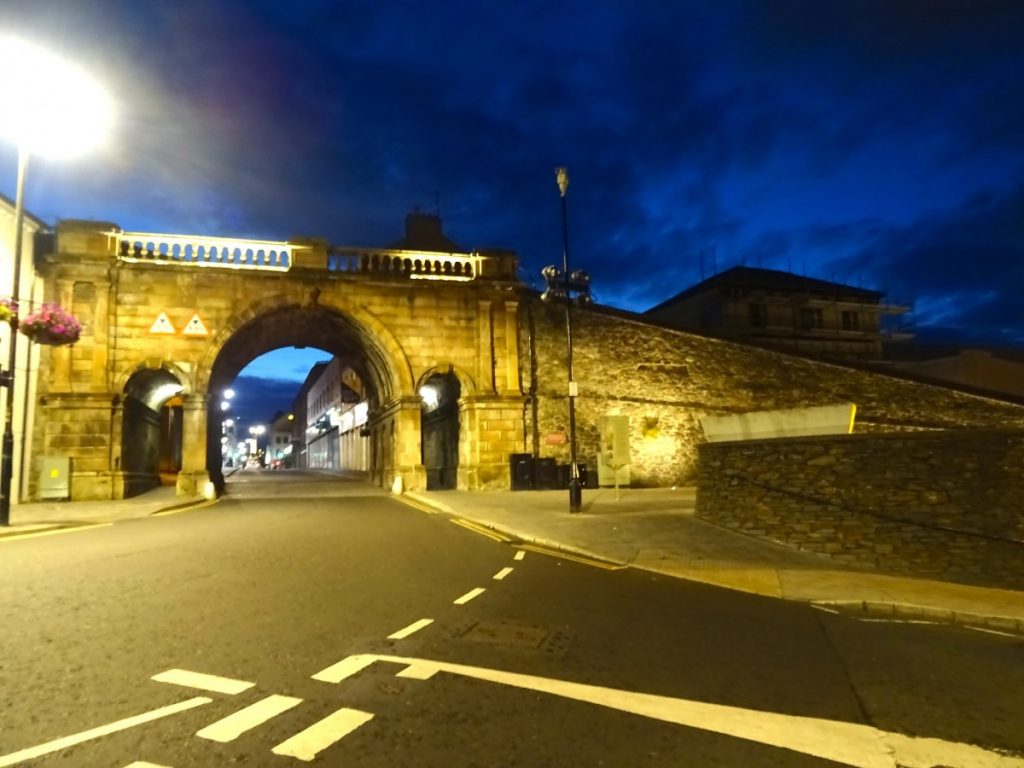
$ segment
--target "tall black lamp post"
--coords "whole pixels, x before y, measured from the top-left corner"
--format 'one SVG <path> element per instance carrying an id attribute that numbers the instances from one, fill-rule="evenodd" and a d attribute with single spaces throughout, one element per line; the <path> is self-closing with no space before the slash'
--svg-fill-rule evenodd
<path id="1" fill-rule="evenodd" d="M 11 491 L 13 472 L 13 460 L 14 438 L 13 432 L 14 410 L 14 384 L 17 355 L 18 304 L 20 299 L 19 291 L 21 276 L 21 260 L 24 210 L 23 205 L 23 189 L 28 157 L 24 150 L 19 149 L 15 207 L 13 263 L 13 279 L 11 301 L 13 313 L 9 321 L 10 336 L 8 348 L 8 359 L 7 368 L 0 375 L 0 385 L 7 387 L 5 402 L 5 426 L 2 441 L 2 461 L 0 461 L 0 526 L 8 526 L 10 521 Z"/>
<path id="2" fill-rule="evenodd" d="M 577 455 L 575 412 L 575 399 L 579 392 L 574 378 L 573 361 L 573 329 L 571 308 L 574 301 L 584 305 L 590 303 L 589 275 L 581 269 L 570 273 L 569 264 L 567 213 L 567 193 L 569 179 L 566 167 L 558 167 L 556 171 L 556 178 L 560 194 L 563 237 L 563 263 L 561 271 L 552 265 L 541 270 L 548 286 L 541 297 L 543 301 L 557 300 L 564 303 L 565 309 L 567 340 L 568 404 L 570 457 L 569 496 L 569 513 L 580 513 L 582 493 Z"/>

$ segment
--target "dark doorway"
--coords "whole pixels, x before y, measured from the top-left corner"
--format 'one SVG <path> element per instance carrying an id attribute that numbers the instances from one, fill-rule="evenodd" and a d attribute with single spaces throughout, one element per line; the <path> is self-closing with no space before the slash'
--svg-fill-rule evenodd
<path id="1" fill-rule="evenodd" d="M 131 497 L 159 485 L 163 477 L 173 483 L 181 467 L 182 445 L 182 412 L 180 394 L 183 387 L 172 374 L 162 369 L 142 369 L 129 379 L 124 391 L 121 451 L 121 468 L 124 474 L 124 497 Z"/>
<path id="2" fill-rule="evenodd" d="M 174 397 L 161 408 L 160 419 L 159 460 L 159 471 L 162 485 L 172 485 L 176 484 L 176 478 L 182 467 L 183 409 L 183 400 L 179 397 Z"/>
<path id="3" fill-rule="evenodd" d="M 419 389 L 422 402 L 421 431 L 422 461 L 426 471 L 427 490 L 447 490 L 456 488 L 459 462 L 459 410 L 458 405 L 461 389 L 458 379 L 453 373 L 431 375 Z"/>

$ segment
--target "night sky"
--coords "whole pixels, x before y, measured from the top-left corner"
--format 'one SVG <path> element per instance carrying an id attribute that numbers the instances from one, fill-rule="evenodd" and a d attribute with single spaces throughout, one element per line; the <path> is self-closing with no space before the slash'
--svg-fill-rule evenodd
<path id="1" fill-rule="evenodd" d="M 385 246 L 401 237 L 404 217 L 412 210 L 441 214 L 447 235 L 464 247 L 506 247 L 519 252 L 525 282 L 540 286 L 539 268 L 561 260 L 561 222 L 554 167 L 568 166 L 571 264 L 591 272 L 597 301 L 638 312 L 735 263 L 781 269 L 885 291 L 893 302 L 912 303 L 919 339 L 1024 345 L 1024 2 L 684 0 L 336 2 L 328 0 L 0 0 L 0 28 L 63 52 L 108 84 L 119 109 L 117 128 L 105 149 L 73 161 L 34 162 L 25 195 L 29 211 L 51 223 L 64 217 L 110 220 L 127 230 L 286 239 L 295 235 L 322 236 L 339 245 Z M 13 198 L 16 155 L 0 146 L 0 191 Z"/>

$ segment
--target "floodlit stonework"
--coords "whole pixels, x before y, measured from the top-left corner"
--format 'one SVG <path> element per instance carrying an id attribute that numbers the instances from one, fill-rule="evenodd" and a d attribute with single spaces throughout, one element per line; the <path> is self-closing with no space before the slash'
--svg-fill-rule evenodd
<path id="1" fill-rule="evenodd" d="M 180 402 L 181 468 L 176 480 L 180 493 L 200 491 L 219 470 L 219 395 L 251 360 L 272 349 L 293 345 L 315 347 L 344 358 L 367 386 L 370 478 L 385 488 L 425 488 L 422 384 L 440 375 L 458 378 L 458 489 L 509 488 L 512 453 L 568 462 L 565 316 L 563 305 L 548 305 L 516 279 L 516 256 L 509 251 L 459 252 L 416 250 L 405 240 L 391 249 L 343 249 L 312 239 L 276 243 L 124 233 L 113 223 L 62 221 L 52 254 L 41 254 L 46 300 L 71 308 L 84 325 L 81 341 L 72 347 L 40 348 L 39 392 L 35 402 L 34 457 L 71 456 L 73 499 L 120 498 L 158 482 L 150 457 L 159 451 L 160 410 L 169 401 Z M 701 416 L 845 403 L 857 404 L 855 433 L 1024 427 L 1024 407 L 845 366 L 830 364 L 660 326 L 641 315 L 593 307 L 574 309 L 578 455 L 593 476 L 602 442 L 600 427 L 606 416 L 629 416 L 629 476 L 634 486 L 684 485 L 695 481 Z M 454 245 L 440 237 L 432 247 Z"/>
<path id="2" fill-rule="evenodd" d="M 672 329 L 650 323 L 646 317 L 599 308 L 575 308 L 574 313 L 574 372 L 578 383 L 577 424 L 580 456 L 593 468 L 600 442 L 599 423 L 602 415 L 629 415 L 631 479 L 634 486 L 665 486 L 695 482 L 698 445 L 705 441 L 699 423 L 700 416 L 845 403 L 857 404 L 855 433 L 974 429 L 998 427 L 1024 428 L 1024 407 L 934 386 Z M 524 303 L 523 371 L 525 392 L 537 391 L 537 405 L 528 409 L 527 430 L 535 435 L 541 454 L 568 462 L 568 448 L 557 439 L 567 431 L 566 339 L 563 309 L 533 301 Z"/>
<path id="3" fill-rule="evenodd" d="M 271 244 L 126 234 L 110 223 L 67 221 L 58 226 L 55 252 L 45 258 L 46 298 L 71 308 L 85 328 L 80 342 L 72 347 L 44 348 L 37 423 L 40 455 L 71 455 L 73 499 L 117 498 L 154 480 L 127 468 L 142 446 L 125 443 L 125 399 L 142 401 L 154 412 L 176 386 L 183 400 L 183 455 L 177 483 L 180 493 L 200 492 L 210 478 L 207 455 L 219 456 L 219 430 L 207 430 L 219 394 L 252 359 L 281 346 L 306 345 L 358 360 L 356 369 L 370 389 L 372 478 L 388 488 L 399 477 L 404 488 L 422 487 L 419 383 L 436 371 L 454 371 L 461 383 L 460 417 L 463 439 L 460 487 L 508 486 L 509 437 L 521 433 L 522 396 L 519 387 L 516 323 L 518 299 L 513 253 L 440 254 L 373 250 L 342 252 L 316 240 Z"/>

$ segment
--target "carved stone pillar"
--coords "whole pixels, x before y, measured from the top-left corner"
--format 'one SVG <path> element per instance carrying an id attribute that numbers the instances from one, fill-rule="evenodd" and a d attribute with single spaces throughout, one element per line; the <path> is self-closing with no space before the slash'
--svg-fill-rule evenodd
<path id="1" fill-rule="evenodd" d="M 417 397 L 404 397 L 397 403 L 392 414 L 394 429 L 393 490 L 395 477 L 401 480 L 401 490 L 423 490 L 426 486 L 426 473 L 422 462 L 421 439 L 421 400 Z"/>
<path id="2" fill-rule="evenodd" d="M 458 474 L 458 486 L 459 490 L 506 489 L 510 488 L 510 454 L 524 452 L 523 431 L 523 397 L 509 397 L 479 396 L 462 399 L 460 410 L 460 462 Z"/>
<path id="3" fill-rule="evenodd" d="M 207 447 L 207 394 L 192 394 L 185 398 L 183 408 L 182 453 L 182 467 L 177 477 L 177 494 L 183 496 L 203 495 L 210 478 L 206 463 Z"/>

